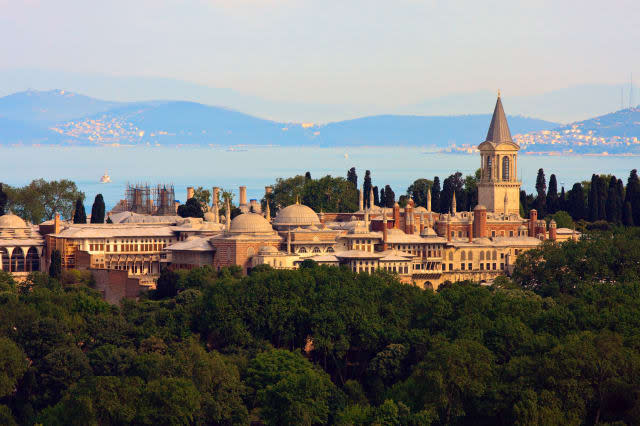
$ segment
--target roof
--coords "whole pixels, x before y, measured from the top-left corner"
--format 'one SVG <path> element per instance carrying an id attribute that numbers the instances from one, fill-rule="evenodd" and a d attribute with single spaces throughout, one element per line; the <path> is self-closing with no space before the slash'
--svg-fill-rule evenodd
<path id="1" fill-rule="evenodd" d="M 302 226 L 319 225 L 320 223 L 318 216 L 310 207 L 297 203 L 288 206 L 278 212 L 273 221 L 274 225 Z"/>
<path id="2" fill-rule="evenodd" d="M 261 215 L 256 213 L 252 213 L 244 213 L 237 216 L 231 221 L 230 228 L 230 233 L 236 234 L 243 233 L 255 233 L 270 234 L 274 232 L 271 224 Z"/>
<path id="3" fill-rule="evenodd" d="M 384 255 L 378 252 L 370 252 L 359 250 L 348 250 L 334 253 L 337 258 L 354 259 L 378 259 L 384 256 Z"/>
<path id="4" fill-rule="evenodd" d="M 0 216 L 0 228 L 13 228 L 11 229 L 20 228 L 27 228 L 26 222 L 20 217 L 9 212 L 10 213 Z"/>
<path id="5" fill-rule="evenodd" d="M 114 224 L 123 223 L 163 223 L 172 224 L 184 219 L 179 216 L 156 216 L 144 214 L 140 214 L 128 211 L 113 213 L 108 216 Z"/>
<path id="6" fill-rule="evenodd" d="M 72 238 L 76 239 L 93 238 L 136 237 L 174 237 L 174 232 L 173 227 L 169 226 L 141 226 L 133 224 L 129 225 L 115 225 L 107 224 L 79 225 L 75 224 L 66 228 L 53 236 L 61 238 Z"/>
<path id="7" fill-rule="evenodd" d="M 498 144 L 504 142 L 513 142 L 502 104 L 500 96 L 498 96 L 489 129 L 487 134 L 486 141 Z"/>
<path id="8" fill-rule="evenodd" d="M 209 242 L 209 238 L 190 237 L 189 239 L 165 247 L 165 250 L 178 251 L 216 251 Z"/>

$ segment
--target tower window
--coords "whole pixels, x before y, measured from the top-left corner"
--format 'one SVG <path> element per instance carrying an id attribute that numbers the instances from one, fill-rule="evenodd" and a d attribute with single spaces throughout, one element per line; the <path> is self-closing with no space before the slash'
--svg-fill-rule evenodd
<path id="1" fill-rule="evenodd" d="M 486 166 L 486 175 L 488 179 L 492 179 L 492 165 L 493 167 L 492 161 L 492 157 L 490 156 L 487 157 Z"/>
<path id="2" fill-rule="evenodd" d="M 502 179 L 505 180 L 510 180 L 510 162 L 508 157 L 504 157 L 502 161 Z"/>

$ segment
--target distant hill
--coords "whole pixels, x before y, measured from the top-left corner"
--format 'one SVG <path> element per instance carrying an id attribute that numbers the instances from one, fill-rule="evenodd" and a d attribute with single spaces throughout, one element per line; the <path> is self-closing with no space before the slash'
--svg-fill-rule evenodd
<path id="1" fill-rule="evenodd" d="M 62 90 L 39 91 L 31 90 L 17 93 L 0 98 L 0 117 L 18 121 L 47 125 L 51 125 L 63 121 L 70 120 L 108 110 L 120 105 L 120 103 L 100 100 Z"/>
<path id="2" fill-rule="evenodd" d="M 581 129 L 583 134 L 592 130 L 594 136 L 609 137 L 615 136 L 626 137 L 640 137 L 640 108 L 629 108 L 617 111 L 616 112 L 577 122 L 561 127 L 560 130 L 575 128 Z"/>
<path id="3" fill-rule="evenodd" d="M 333 146 L 376 145 L 404 145 L 443 148 L 453 144 L 477 144 L 484 138 L 491 118 L 490 114 L 454 116 L 383 115 L 366 117 L 321 125 L 275 122 L 225 108 L 184 101 L 161 101 L 114 103 L 58 90 L 43 92 L 24 92 L 0 98 L 0 118 L 7 120 L 5 132 L 0 131 L 0 143 L 44 143 L 154 145 L 264 145 L 268 144 L 288 146 L 309 145 Z M 558 123 L 518 116 L 509 117 L 512 134 L 558 128 Z"/>

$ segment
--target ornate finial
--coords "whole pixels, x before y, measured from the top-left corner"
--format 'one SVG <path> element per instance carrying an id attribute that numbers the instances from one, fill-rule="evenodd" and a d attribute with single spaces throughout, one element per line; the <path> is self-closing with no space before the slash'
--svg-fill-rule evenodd
<path id="1" fill-rule="evenodd" d="M 501 96 L 501 93 L 499 88 L 497 94 L 498 98 L 502 97 Z"/>
<path id="2" fill-rule="evenodd" d="M 299 204 L 299 195 L 296 195 L 296 204 Z"/>

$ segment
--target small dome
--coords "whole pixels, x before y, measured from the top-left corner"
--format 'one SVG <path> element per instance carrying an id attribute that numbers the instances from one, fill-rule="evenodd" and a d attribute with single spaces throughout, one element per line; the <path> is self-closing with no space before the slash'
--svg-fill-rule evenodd
<path id="1" fill-rule="evenodd" d="M 27 228 L 27 224 L 23 219 L 18 216 L 11 213 L 0 216 L 0 228 Z"/>
<path id="2" fill-rule="evenodd" d="M 474 211 L 476 211 L 485 210 L 486 212 L 486 207 L 484 205 L 478 204 L 474 209 Z"/>
<path id="3" fill-rule="evenodd" d="M 523 225 L 521 225 L 518 229 L 522 231 L 523 230 L 527 230 L 527 227 Z"/>
<path id="4" fill-rule="evenodd" d="M 416 213 L 426 213 L 427 211 L 427 209 L 426 208 L 422 206 L 419 206 L 414 209 L 415 214 Z"/>
<path id="5" fill-rule="evenodd" d="M 259 254 L 264 255 L 272 254 L 276 254 L 279 252 L 278 251 L 275 247 L 271 246 L 261 246 L 259 250 Z"/>
<path id="6" fill-rule="evenodd" d="M 214 213 L 209 211 L 209 212 L 204 213 L 204 221 L 207 222 L 214 222 L 215 220 L 215 215 Z"/>
<path id="7" fill-rule="evenodd" d="M 275 225 L 302 226 L 319 225 L 320 223 L 318 216 L 310 207 L 300 204 L 294 204 L 283 208 L 285 209 L 280 210 L 273 221 Z"/>
<path id="8" fill-rule="evenodd" d="M 273 233 L 273 229 L 267 220 L 259 214 L 255 213 L 245 213 L 237 216 L 231 221 L 230 228 L 230 233 Z"/>
<path id="9" fill-rule="evenodd" d="M 550 227 L 556 227 L 557 225 L 556 221 L 553 219 L 552 218 L 549 224 Z"/>

